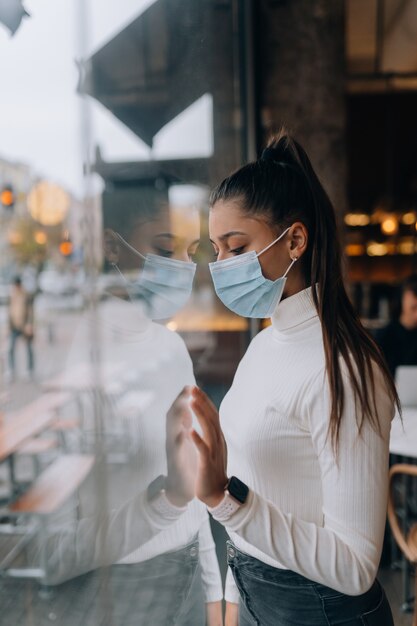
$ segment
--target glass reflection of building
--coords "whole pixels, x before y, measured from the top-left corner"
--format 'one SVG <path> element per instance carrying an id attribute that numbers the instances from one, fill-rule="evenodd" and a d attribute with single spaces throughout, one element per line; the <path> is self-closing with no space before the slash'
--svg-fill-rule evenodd
<path id="1" fill-rule="evenodd" d="M 157 0 L 86 62 L 80 89 L 98 100 L 151 148 L 160 130 L 173 122 L 202 97 L 211 98 L 212 154 L 200 156 L 117 163 L 105 162 L 97 148 L 94 170 L 106 181 L 103 196 L 104 221 L 110 213 L 127 211 L 135 200 L 162 184 L 168 192 L 172 185 L 193 184 L 208 189 L 244 161 L 256 157 L 266 137 L 284 123 L 304 142 L 339 213 L 348 259 L 347 276 L 355 306 L 370 326 L 379 326 L 386 321 L 398 281 L 415 269 L 416 225 L 415 115 L 416 50 L 401 37 L 413 6 L 395 9 L 392 2 L 308 2 L 301 13 L 283 2 L 202 2 Z M 201 248 L 193 302 L 169 324 L 184 336 L 192 354 L 200 384 L 220 384 L 226 389 L 249 338 L 260 326 L 228 313 L 215 298 L 205 266 L 210 259 L 203 218 Z M 193 140 L 198 154 L 199 137 L 197 132 Z M 203 201 L 201 207 L 206 214 L 207 202 Z"/>
<path id="2" fill-rule="evenodd" d="M 129 215 L 160 201 L 162 194 L 172 204 L 172 188 L 190 184 L 203 191 L 194 203 L 202 212 L 202 244 L 196 258 L 200 266 L 194 285 L 194 293 L 190 304 L 168 323 L 170 328 L 182 334 L 193 358 L 199 384 L 222 387 L 219 398 L 230 384 L 235 367 L 247 344 L 248 322 L 232 314 L 218 302 L 212 289 L 207 265 L 212 259 L 212 252 L 208 243 L 206 218 L 208 191 L 219 179 L 239 165 L 247 152 L 246 128 L 243 124 L 247 116 L 248 100 L 245 93 L 246 78 L 241 60 L 244 13 L 241 3 L 196 3 L 189 0 L 180 2 L 161 0 L 151 6 L 87 61 L 80 89 L 94 96 L 149 146 L 153 146 L 155 137 L 161 129 L 174 120 L 201 98 L 210 98 L 212 115 L 206 122 L 211 126 L 213 148 L 212 154 L 193 158 L 183 157 L 160 160 L 113 163 L 105 162 L 97 148 L 94 169 L 106 183 L 102 198 L 103 226 L 129 221 Z M 199 138 L 196 134 L 194 152 L 198 153 Z"/>

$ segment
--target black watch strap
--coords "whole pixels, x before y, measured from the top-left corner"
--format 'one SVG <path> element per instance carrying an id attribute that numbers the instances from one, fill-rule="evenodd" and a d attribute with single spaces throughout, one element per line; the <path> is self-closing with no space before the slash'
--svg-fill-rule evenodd
<path id="1" fill-rule="evenodd" d="M 243 505 L 245 503 L 248 496 L 249 490 L 248 486 L 236 477 L 232 476 L 229 480 L 226 487 L 227 492 L 236 500 Z"/>
<path id="2" fill-rule="evenodd" d="M 147 488 L 147 498 L 148 502 L 152 502 L 160 493 L 166 489 L 166 485 L 167 477 L 161 474 L 150 483 Z"/>

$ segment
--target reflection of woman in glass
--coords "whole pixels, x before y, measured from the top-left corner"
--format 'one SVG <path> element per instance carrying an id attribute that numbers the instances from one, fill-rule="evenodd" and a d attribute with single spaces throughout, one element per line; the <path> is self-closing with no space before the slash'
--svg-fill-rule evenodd
<path id="1" fill-rule="evenodd" d="M 114 268 L 105 299 L 99 303 L 97 316 L 87 316 L 76 333 L 67 366 L 89 356 L 93 324 L 99 323 L 100 363 L 122 366 L 114 383 L 123 385 L 124 378 L 131 389 L 112 401 L 112 418 L 116 424 L 123 414 L 128 430 L 130 460 L 116 472 L 108 467 L 109 483 L 104 497 L 109 499 L 110 517 L 106 514 L 99 524 L 104 533 L 106 546 L 103 553 L 103 540 L 94 542 L 94 524 L 83 518 L 76 528 L 76 542 L 72 532 L 64 532 L 49 540 L 49 582 L 58 583 L 100 566 L 117 562 L 108 571 L 109 606 L 117 626 L 174 624 L 178 626 L 220 626 L 222 593 L 220 574 L 206 507 L 194 497 L 189 503 L 189 463 L 195 455 L 194 444 L 187 438 L 176 455 L 185 466 L 180 472 L 172 471 L 171 455 L 166 456 L 166 436 L 176 446 L 179 440 L 178 421 L 175 411 L 181 410 L 181 398 L 170 412 L 170 407 L 185 385 L 195 384 L 192 363 L 182 339 L 163 324 L 154 323 L 153 319 L 165 319 L 176 313 L 190 294 L 195 268 L 192 259 L 199 242 L 199 216 L 196 210 L 180 218 L 167 206 L 157 206 L 151 213 L 127 220 L 106 230 L 104 236 L 106 259 Z M 101 575 L 94 572 L 65 584 L 82 588 L 82 597 L 91 597 L 93 615 L 101 615 L 100 595 L 95 603 L 93 594 Z M 97 507 L 101 507 L 100 494 L 96 494 Z M 97 511 L 87 511 L 93 521 Z M 145 494 L 140 502 L 136 494 Z"/>
<path id="2" fill-rule="evenodd" d="M 210 266 L 217 294 L 230 309 L 247 317 L 272 318 L 272 325 L 255 336 L 240 364 L 233 383 L 220 408 L 220 422 L 213 403 L 199 390 L 194 388 L 192 406 L 204 430 L 203 437 L 192 433 L 200 454 L 197 495 L 229 532 L 228 562 L 239 593 L 234 590 L 230 576 L 226 599 L 240 603 L 240 624 L 269 626 L 358 625 L 393 626 L 392 614 L 383 590 L 376 579 L 385 525 L 390 424 L 397 399 L 394 384 L 376 346 L 361 325 L 349 301 L 342 281 L 341 260 L 334 210 L 302 147 L 284 134 L 269 144 L 259 161 L 248 164 L 223 181 L 214 192 L 210 220 L 210 235 L 218 260 Z M 228 451 L 227 467 L 222 432 Z M 230 612 L 228 624 L 234 623 Z"/>

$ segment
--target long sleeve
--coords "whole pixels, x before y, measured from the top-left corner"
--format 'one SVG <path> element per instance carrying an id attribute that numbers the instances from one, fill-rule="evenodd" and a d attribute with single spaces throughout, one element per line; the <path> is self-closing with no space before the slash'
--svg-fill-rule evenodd
<path id="1" fill-rule="evenodd" d="M 45 583 L 57 584 L 97 568 L 110 565 L 127 555 L 161 531 L 168 527 L 181 517 L 183 511 L 179 508 L 177 517 L 163 518 L 146 501 L 146 491 L 141 493 L 116 510 L 82 519 L 55 530 L 47 528 L 36 544 L 31 557 L 35 564 L 45 563 L 47 567 Z"/>
<path id="2" fill-rule="evenodd" d="M 381 436 L 366 421 L 359 436 L 356 421 L 357 412 L 351 384 L 345 371 L 345 404 L 340 431 L 340 444 L 336 461 L 328 431 L 330 408 L 330 395 L 326 377 L 322 369 L 312 382 L 306 402 L 304 427 L 309 430 L 320 468 L 322 491 L 322 524 L 307 522 L 278 508 L 258 493 L 251 491 L 247 503 L 226 522 L 226 527 L 287 568 L 315 581 L 349 595 L 358 595 L 366 591 L 374 581 L 381 553 L 386 513 L 390 424 L 394 411 L 380 372 L 374 368 L 376 389 L 376 408 L 381 428 Z"/>
<path id="3" fill-rule="evenodd" d="M 207 513 L 207 517 L 200 528 L 199 533 L 199 547 L 200 561 L 202 573 L 202 579 L 205 598 L 205 602 L 212 602 L 221 601 L 223 598 L 222 585 L 219 565 L 216 553 L 215 544 L 212 536 L 209 519 Z"/>

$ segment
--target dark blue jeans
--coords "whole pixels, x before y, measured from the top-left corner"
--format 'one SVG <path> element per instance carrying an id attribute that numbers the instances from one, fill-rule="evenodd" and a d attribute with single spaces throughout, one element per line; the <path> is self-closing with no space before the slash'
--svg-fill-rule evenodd
<path id="1" fill-rule="evenodd" d="M 13 374 L 15 373 L 15 352 L 17 339 L 21 337 L 25 340 L 26 344 L 27 352 L 27 366 L 29 371 L 33 373 L 34 367 L 33 342 L 33 337 L 27 337 L 21 330 L 12 329 L 10 334 L 9 353 L 9 365 L 10 369 Z"/>
<path id="2" fill-rule="evenodd" d="M 289 570 L 284 570 L 272 567 L 240 551 L 229 540 L 227 552 L 229 564 L 241 596 L 239 612 L 239 626 L 394 626 L 391 610 L 381 585 L 376 581 L 368 592 L 358 596 L 349 596 L 307 579 Z"/>

